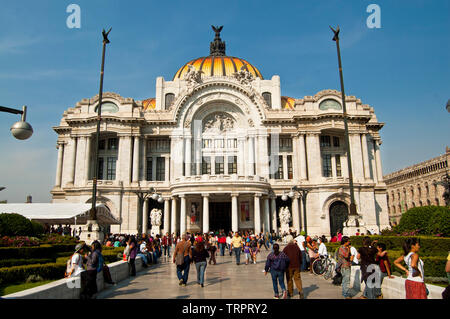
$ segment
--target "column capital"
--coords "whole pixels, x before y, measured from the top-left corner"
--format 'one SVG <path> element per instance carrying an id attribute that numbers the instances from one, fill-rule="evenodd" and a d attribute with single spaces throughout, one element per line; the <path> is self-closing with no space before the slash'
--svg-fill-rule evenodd
<path id="1" fill-rule="evenodd" d="M 201 193 L 201 196 L 204 197 L 209 197 L 210 195 L 210 193 Z"/>
<path id="2" fill-rule="evenodd" d="M 262 197 L 262 193 L 256 193 L 255 192 L 254 197 Z"/>
<path id="3" fill-rule="evenodd" d="M 232 196 L 230 197 L 239 197 L 239 193 L 237 192 L 233 192 L 229 194 Z"/>
<path id="4" fill-rule="evenodd" d="M 183 199 L 181 198 L 186 198 L 186 195 L 184 194 L 179 194 L 179 196 L 178 194 L 179 198 Z"/>

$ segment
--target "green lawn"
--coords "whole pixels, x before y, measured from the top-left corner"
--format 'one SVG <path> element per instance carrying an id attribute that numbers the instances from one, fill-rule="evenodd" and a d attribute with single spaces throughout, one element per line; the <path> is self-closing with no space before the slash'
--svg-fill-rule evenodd
<path id="1" fill-rule="evenodd" d="M 46 281 L 41 281 L 32 283 L 14 284 L 15 285 L 0 286 L 0 296 L 2 296 L 14 293 L 28 289 L 32 288 L 49 283 L 53 281 L 54 280 L 44 280 Z"/>

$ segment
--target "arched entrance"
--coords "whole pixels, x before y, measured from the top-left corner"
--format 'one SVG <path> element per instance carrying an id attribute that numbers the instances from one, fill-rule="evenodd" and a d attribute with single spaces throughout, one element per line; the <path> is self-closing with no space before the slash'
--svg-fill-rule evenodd
<path id="1" fill-rule="evenodd" d="M 339 230 L 342 232 L 343 226 L 348 217 L 348 208 L 347 204 L 341 201 L 335 201 L 337 202 L 332 203 L 329 210 L 330 216 L 330 232 L 331 236 L 332 236 L 336 235 Z"/>

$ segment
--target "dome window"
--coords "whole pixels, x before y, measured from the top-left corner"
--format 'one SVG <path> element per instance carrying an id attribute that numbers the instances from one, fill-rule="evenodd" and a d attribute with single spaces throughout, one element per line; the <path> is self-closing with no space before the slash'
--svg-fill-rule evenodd
<path id="1" fill-rule="evenodd" d="M 119 111 L 119 110 L 118 106 L 115 103 L 107 101 L 102 103 L 101 111 L 102 115 L 104 113 L 115 113 Z M 98 105 L 95 109 L 96 114 L 98 110 Z"/>
<path id="2" fill-rule="evenodd" d="M 165 108 L 167 109 L 172 105 L 175 98 L 175 94 L 171 93 L 167 93 L 165 96 Z"/>
<path id="3" fill-rule="evenodd" d="M 272 107 L 272 104 L 271 93 L 267 92 L 263 92 L 265 93 L 262 93 L 262 95 L 265 101 L 269 107 Z"/>
<path id="4" fill-rule="evenodd" d="M 342 110 L 342 108 L 341 104 L 337 101 L 333 99 L 326 99 L 320 103 L 319 108 L 321 110 L 328 110 L 332 109 L 337 110 Z"/>

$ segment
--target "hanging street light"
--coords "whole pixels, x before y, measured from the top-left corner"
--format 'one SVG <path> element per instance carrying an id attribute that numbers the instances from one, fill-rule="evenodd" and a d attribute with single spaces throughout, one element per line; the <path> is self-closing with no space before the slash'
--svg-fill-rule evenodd
<path id="1" fill-rule="evenodd" d="M 17 139 L 21 140 L 25 140 L 29 138 L 33 134 L 33 130 L 31 125 L 27 122 L 26 121 L 26 116 L 27 106 L 23 106 L 21 111 L 19 110 L 2 106 L 0 106 L 0 112 L 4 112 L 16 114 L 21 114 L 21 121 L 19 121 L 13 124 L 10 130 L 13 136 Z"/>

